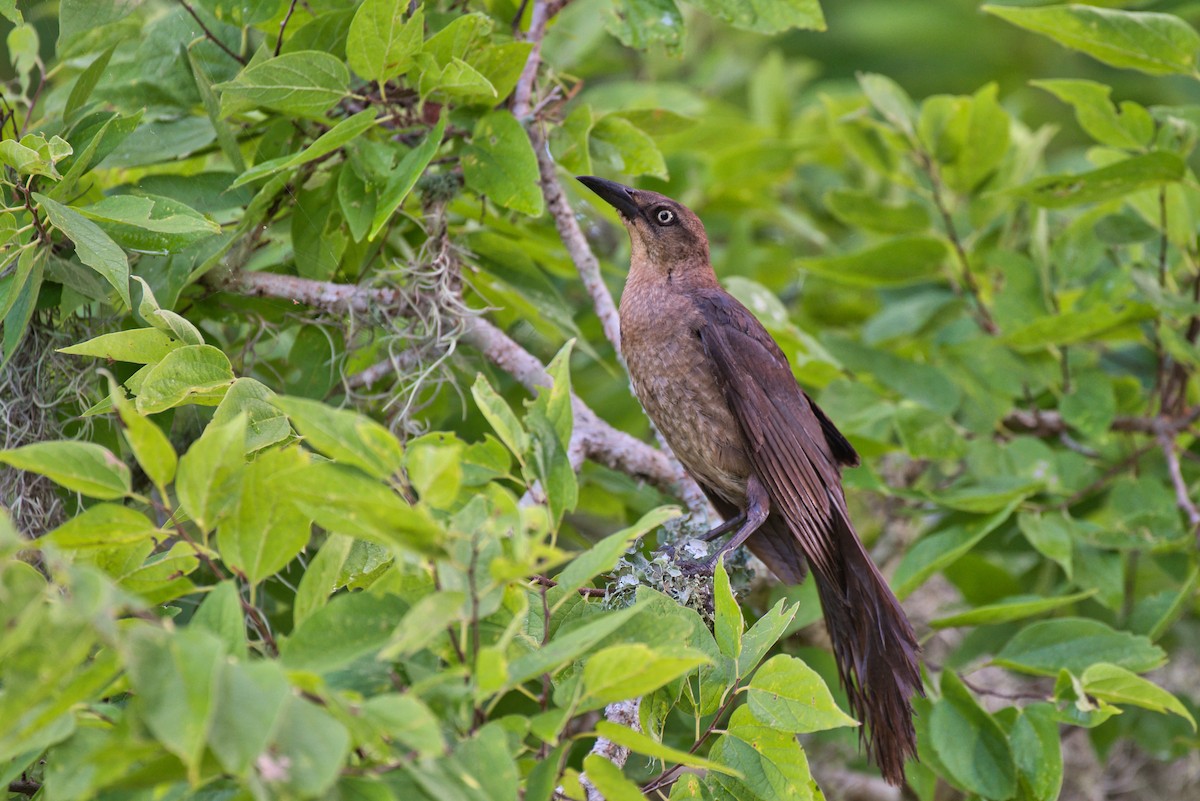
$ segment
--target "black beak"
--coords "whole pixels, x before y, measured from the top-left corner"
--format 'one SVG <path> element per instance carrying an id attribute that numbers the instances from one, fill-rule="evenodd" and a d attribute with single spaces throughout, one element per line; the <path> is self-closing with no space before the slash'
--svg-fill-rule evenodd
<path id="1" fill-rule="evenodd" d="M 620 184 L 593 176 L 578 176 L 577 179 L 618 211 L 626 220 L 632 220 L 640 213 L 633 197 L 635 190 Z"/>

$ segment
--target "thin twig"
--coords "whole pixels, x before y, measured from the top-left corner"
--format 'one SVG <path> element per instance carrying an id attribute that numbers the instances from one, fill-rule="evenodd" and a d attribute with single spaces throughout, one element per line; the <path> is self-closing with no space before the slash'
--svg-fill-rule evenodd
<path id="1" fill-rule="evenodd" d="M 247 64 L 246 60 L 227 46 L 218 38 L 213 33 L 189 3 L 185 0 L 177 0 L 189 13 L 201 28 L 207 38 L 219 47 L 224 52 L 243 66 Z"/>
<path id="2" fill-rule="evenodd" d="M 718 709 L 708 727 L 688 750 L 688 754 L 695 754 L 716 730 L 722 718 L 737 696 L 740 688 L 736 686 L 729 692 L 728 696 Z M 677 764 L 643 785 L 642 792 L 647 795 L 651 792 L 674 782 L 685 766 L 681 764 Z"/>
<path id="3" fill-rule="evenodd" d="M 298 0 L 291 0 L 288 10 L 280 26 L 277 42 L 274 50 L 274 54 L 277 58 L 280 54 L 286 28 L 295 10 Z"/>
<path id="4" fill-rule="evenodd" d="M 1192 534 L 1200 538 L 1200 511 L 1190 497 L 1189 489 L 1183 476 L 1177 452 L 1177 445 L 1174 439 L 1164 430 L 1158 434 L 1157 441 L 1164 455 L 1175 493 L 1177 505 L 1186 514 Z"/>
<path id="5" fill-rule="evenodd" d="M 607 591 L 599 588 L 581 587 L 576 590 L 581 596 L 602 597 L 607 596 Z M 558 586 L 558 582 L 548 577 L 538 574 L 531 577 L 532 581 L 544 588 L 550 588 Z"/>
<path id="6" fill-rule="evenodd" d="M 975 317 L 981 329 L 989 335 L 999 334 L 999 329 L 983 299 L 980 288 L 973 274 L 967 252 L 943 197 L 941 177 L 936 164 L 931 156 L 918 148 L 916 155 L 930 180 L 932 198 L 942 220 L 960 267 L 963 286 L 974 302 Z"/>

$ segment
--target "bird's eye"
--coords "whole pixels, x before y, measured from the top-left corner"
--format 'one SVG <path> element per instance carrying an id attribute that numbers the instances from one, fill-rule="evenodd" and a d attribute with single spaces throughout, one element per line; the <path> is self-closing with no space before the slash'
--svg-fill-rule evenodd
<path id="1" fill-rule="evenodd" d="M 665 208 L 661 208 L 656 213 L 656 220 L 661 225 L 669 225 L 674 222 L 675 218 L 674 212 Z"/>

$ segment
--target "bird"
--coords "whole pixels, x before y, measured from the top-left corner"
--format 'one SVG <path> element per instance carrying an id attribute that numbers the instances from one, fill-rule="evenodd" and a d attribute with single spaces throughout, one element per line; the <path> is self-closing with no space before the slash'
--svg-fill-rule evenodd
<path id="1" fill-rule="evenodd" d="M 686 206 L 664 195 L 589 175 L 576 179 L 616 210 L 631 239 L 630 267 L 619 305 L 620 345 L 637 399 L 679 460 L 725 520 L 704 537 L 709 540 L 734 532 L 715 554 L 694 567 L 711 572 L 725 553 L 743 544 L 783 582 L 800 583 L 811 566 L 842 685 L 858 718 L 866 723 L 859 739 L 888 783 L 903 785 L 905 759 L 917 756 L 911 697 L 923 692 L 919 664 L 920 647 L 908 618 L 854 531 L 841 483 L 841 468 L 859 465 L 858 452 L 796 381 L 785 354 L 757 318 L 720 285 L 710 261 L 707 233 L 699 217 Z"/>

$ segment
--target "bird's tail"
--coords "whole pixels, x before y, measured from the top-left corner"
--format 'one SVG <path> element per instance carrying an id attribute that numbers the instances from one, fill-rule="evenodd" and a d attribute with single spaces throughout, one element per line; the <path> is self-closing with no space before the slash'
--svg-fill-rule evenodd
<path id="1" fill-rule="evenodd" d="M 897 786 L 904 782 L 904 761 L 917 753 L 911 698 L 915 691 L 923 694 L 918 663 L 919 645 L 903 609 L 845 519 L 835 522 L 840 557 L 831 567 L 843 575 L 834 576 L 814 565 L 813 571 L 842 684 L 855 714 L 866 723 L 866 731 L 860 731 L 860 743 L 864 737 L 870 754 L 886 781 Z"/>

